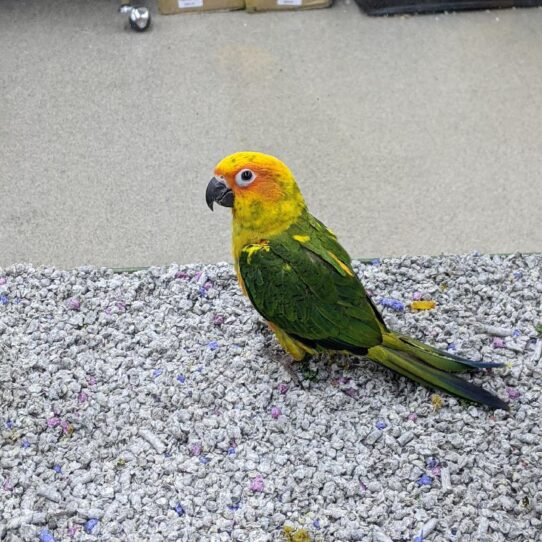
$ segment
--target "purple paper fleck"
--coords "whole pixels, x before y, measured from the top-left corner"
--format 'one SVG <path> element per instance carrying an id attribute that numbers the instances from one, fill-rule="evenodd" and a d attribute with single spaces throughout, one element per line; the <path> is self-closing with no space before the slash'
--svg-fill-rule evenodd
<path id="1" fill-rule="evenodd" d="M 75 524 L 73 524 L 69 526 L 67 530 L 69 536 L 72 537 L 79 531 L 79 525 Z"/>
<path id="2" fill-rule="evenodd" d="M 61 426 L 64 433 L 64 434 L 68 434 L 70 430 L 70 423 L 65 420 L 60 420 L 60 426 Z"/>
<path id="3" fill-rule="evenodd" d="M 282 413 L 280 408 L 276 406 L 273 406 L 271 409 L 271 415 L 273 419 L 278 419 Z"/>
<path id="4" fill-rule="evenodd" d="M 417 414 L 415 413 L 410 413 L 408 416 L 408 420 L 411 421 L 415 422 L 417 419 Z"/>
<path id="5" fill-rule="evenodd" d="M 0 277 L 0 285 L 4 285 L 8 282 L 7 281 L 6 277 Z"/>
<path id="6" fill-rule="evenodd" d="M 285 383 L 279 383 L 277 388 L 279 392 L 279 393 L 283 395 L 287 393 L 289 389 L 289 386 Z"/>
<path id="7" fill-rule="evenodd" d="M 93 376 L 89 376 L 87 380 L 89 385 L 94 386 L 92 385 L 96 385 L 97 381 L 95 377 Z"/>
<path id="8" fill-rule="evenodd" d="M 213 324 L 217 326 L 221 326 L 224 322 L 224 320 L 225 320 L 223 315 L 218 314 L 213 317 Z"/>
<path id="9" fill-rule="evenodd" d="M 40 532 L 39 537 L 39 542 L 55 542 L 55 539 L 48 529 L 45 528 Z"/>
<path id="10" fill-rule="evenodd" d="M 358 390 L 357 389 L 352 387 L 349 387 L 342 390 L 346 395 L 352 398 L 357 398 L 358 394 Z"/>
<path id="11" fill-rule="evenodd" d="M 207 290 L 211 289 L 213 285 L 211 281 L 207 281 L 203 286 L 205 290 Z"/>
<path id="12" fill-rule="evenodd" d="M 507 392 L 508 396 L 511 400 L 515 400 L 519 398 L 521 395 L 520 391 L 514 388 L 507 388 Z"/>
<path id="13" fill-rule="evenodd" d="M 386 307 L 399 312 L 404 311 L 404 305 L 401 301 L 391 298 L 381 298 L 379 302 L 382 306 Z"/>
<path id="14" fill-rule="evenodd" d="M 54 427 L 58 426 L 61 422 L 61 418 L 55 416 L 48 419 L 47 422 L 48 427 Z"/>
<path id="15" fill-rule="evenodd" d="M 10 491 L 13 489 L 13 486 L 10 479 L 6 478 L 3 483 L 2 488 L 5 492 Z"/>
<path id="16" fill-rule="evenodd" d="M 66 303 L 67 306 L 69 310 L 79 311 L 81 307 L 81 303 L 79 299 L 75 297 L 71 297 L 73 298 L 68 299 Z"/>
<path id="17" fill-rule="evenodd" d="M 83 403 L 87 401 L 88 399 L 88 395 L 83 391 L 81 391 L 78 395 L 78 401 L 79 403 Z"/>
<path id="18" fill-rule="evenodd" d="M 84 526 L 84 531 L 89 535 L 99 522 L 99 520 L 95 518 L 92 518 L 87 520 Z"/>
<path id="19" fill-rule="evenodd" d="M 422 296 L 422 292 L 418 291 L 415 291 L 412 295 L 413 300 L 421 300 Z"/>
<path id="20" fill-rule="evenodd" d="M 505 343 L 503 339 L 499 337 L 495 337 L 493 340 L 492 344 L 494 348 L 503 348 L 505 347 Z"/>
<path id="21" fill-rule="evenodd" d="M 250 490 L 254 492 L 263 492 L 264 490 L 264 481 L 262 475 L 258 475 L 252 479 L 250 483 Z"/>
<path id="22" fill-rule="evenodd" d="M 417 484 L 420 486 L 431 486 L 432 484 L 432 478 L 426 474 L 424 474 L 417 480 Z"/>
<path id="23" fill-rule="evenodd" d="M 199 443 L 195 443 L 190 446 L 190 451 L 193 456 L 199 456 L 202 452 L 202 445 Z"/>
<path id="24" fill-rule="evenodd" d="M 187 273 L 181 271 L 179 271 L 175 274 L 175 278 L 177 279 L 186 280 L 190 277 L 189 276 Z"/>

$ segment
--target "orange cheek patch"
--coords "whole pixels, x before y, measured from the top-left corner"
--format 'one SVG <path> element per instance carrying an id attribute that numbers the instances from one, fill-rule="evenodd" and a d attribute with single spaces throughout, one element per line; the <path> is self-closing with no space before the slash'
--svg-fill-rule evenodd
<path id="1" fill-rule="evenodd" d="M 250 185 L 245 188 L 240 189 L 241 192 L 245 192 L 255 199 L 262 201 L 266 201 L 271 203 L 276 202 L 283 198 L 284 194 L 279 183 L 272 177 L 260 174 L 257 174 L 256 180 Z"/>

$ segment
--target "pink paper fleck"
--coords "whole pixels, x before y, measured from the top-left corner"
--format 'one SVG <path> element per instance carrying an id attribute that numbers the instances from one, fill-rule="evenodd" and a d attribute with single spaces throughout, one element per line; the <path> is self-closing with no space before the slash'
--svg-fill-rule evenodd
<path id="1" fill-rule="evenodd" d="M 258 475 L 250 481 L 250 490 L 254 492 L 263 492 L 264 490 L 264 481 L 262 475 Z"/>

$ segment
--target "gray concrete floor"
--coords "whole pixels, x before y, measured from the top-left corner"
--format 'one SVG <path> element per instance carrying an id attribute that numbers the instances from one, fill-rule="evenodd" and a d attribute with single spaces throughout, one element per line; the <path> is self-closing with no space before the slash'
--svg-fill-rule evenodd
<path id="1" fill-rule="evenodd" d="M 152 32 L 140 35 L 127 31 L 113 1 L 44 1 L 4 0 L 0 4 L 0 266 L 25 261 L 69 267 L 85 263 L 120 266 L 229 259 L 229 214 L 224 208 L 210 214 L 204 203 L 204 190 L 216 162 L 231 151 L 254 149 L 276 154 L 292 167 L 312 211 L 334 229 L 354 257 L 470 251 L 497 252 L 542 250 L 542 112 L 542 9 L 533 9 L 395 18 L 367 18 L 355 4 L 341 0 L 330 10 L 250 15 L 246 12 L 155 16 Z"/>

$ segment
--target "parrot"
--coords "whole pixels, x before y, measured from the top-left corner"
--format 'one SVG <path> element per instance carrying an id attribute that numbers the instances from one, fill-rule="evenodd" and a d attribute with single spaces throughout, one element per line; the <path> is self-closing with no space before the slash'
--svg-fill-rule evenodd
<path id="1" fill-rule="evenodd" d="M 414 338 L 388 328 L 382 316 L 353 269 L 350 256 L 338 241 L 335 233 L 310 213 L 293 174 L 283 162 L 273 156 L 258 152 L 244 151 L 228 155 L 216 165 L 213 176 L 207 186 L 205 196 L 208 207 L 212 210 L 214 203 L 232 209 L 232 247 L 235 270 L 241 289 L 275 335 L 279 343 L 295 362 L 305 360 L 322 353 L 342 353 L 365 357 L 423 385 L 493 409 L 509 410 L 507 403 L 483 388 L 458 377 L 455 373 L 501 367 L 502 363 L 470 360 L 430 346 Z"/>

